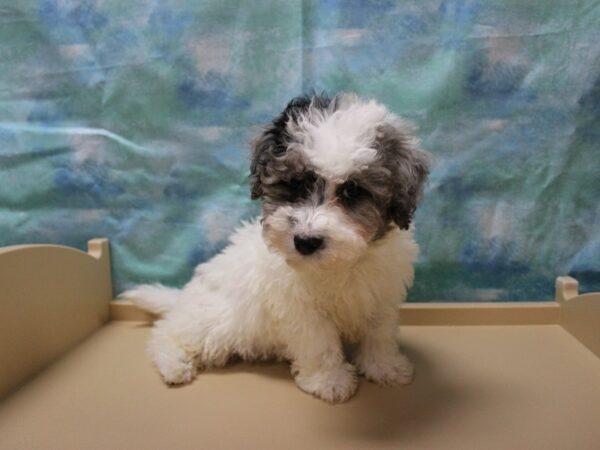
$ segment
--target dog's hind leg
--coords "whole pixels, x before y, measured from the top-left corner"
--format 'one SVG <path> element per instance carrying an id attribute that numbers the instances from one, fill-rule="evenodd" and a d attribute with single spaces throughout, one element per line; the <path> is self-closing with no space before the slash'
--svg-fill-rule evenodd
<path id="1" fill-rule="evenodd" d="M 156 322 L 148 344 L 148 353 L 166 382 L 170 384 L 180 384 L 192 381 L 199 369 L 224 366 L 235 351 L 234 345 L 237 339 L 235 333 L 236 325 L 221 307 L 221 302 L 205 302 L 183 297 L 177 308 L 170 312 L 165 320 Z"/>
<path id="2" fill-rule="evenodd" d="M 164 380 L 167 384 L 182 384 L 191 382 L 194 378 L 196 374 L 196 367 L 194 354 L 185 348 L 183 344 L 166 324 L 166 322 L 161 320 L 156 323 L 148 342 L 147 351 Z"/>

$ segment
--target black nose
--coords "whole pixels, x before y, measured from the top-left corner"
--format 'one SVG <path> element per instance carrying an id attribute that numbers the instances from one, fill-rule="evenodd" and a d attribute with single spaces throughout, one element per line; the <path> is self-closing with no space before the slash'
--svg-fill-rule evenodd
<path id="1" fill-rule="evenodd" d="M 300 253 L 304 255 L 309 255 L 313 253 L 319 249 L 323 247 L 324 241 L 321 237 L 303 237 L 296 235 L 294 238 L 294 243 L 296 250 Z"/>

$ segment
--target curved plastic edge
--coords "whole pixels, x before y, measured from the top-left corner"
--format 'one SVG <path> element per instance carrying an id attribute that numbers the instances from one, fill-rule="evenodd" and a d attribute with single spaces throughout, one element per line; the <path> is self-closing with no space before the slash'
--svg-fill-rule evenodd
<path id="1" fill-rule="evenodd" d="M 105 238 L 89 240 L 87 253 L 68 246 L 46 244 L 16 245 L 0 249 L 0 303 L 3 309 L 0 319 L 0 373 L 0 399 L 100 327 L 109 319 L 109 303 L 113 296 L 111 274 L 109 240 Z"/>
<path id="2" fill-rule="evenodd" d="M 577 280 L 571 277 L 567 276 L 560 276 L 556 278 L 555 287 L 555 297 L 557 302 L 567 301 L 579 295 L 579 284 Z"/>
<path id="3" fill-rule="evenodd" d="M 556 300 L 560 307 L 560 324 L 574 337 L 597 356 L 600 357 L 600 292 L 593 293 L 579 294 L 579 284 L 577 280 L 571 277 L 564 276 L 556 278 Z"/>

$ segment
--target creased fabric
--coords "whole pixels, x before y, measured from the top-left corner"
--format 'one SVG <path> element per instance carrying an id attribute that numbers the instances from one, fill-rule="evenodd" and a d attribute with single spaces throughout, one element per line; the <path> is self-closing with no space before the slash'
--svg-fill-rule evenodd
<path id="1" fill-rule="evenodd" d="M 110 237 L 115 292 L 142 281 L 181 285 L 188 279 L 194 266 L 221 249 L 235 225 L 259 213 L 259 205 L 248 198 L 248 142 L 257 126 L 269 120 L 293 97 L 306 91 L 353 91 L 379 100 L 417 124 L 425 147 L 434 155 L 434 167 L 415 226 L 421 252 L 410 300 L 539 300 L 552 298 L 554 277 L 570 273 L 581 280 L 585 289 L 600 289 L 600 6 L 599 2 L 436 1 L 335 1 L 107 0 L 0 1 L 0 246 L 39 241 L 84 247 L 90 237 Z"/>

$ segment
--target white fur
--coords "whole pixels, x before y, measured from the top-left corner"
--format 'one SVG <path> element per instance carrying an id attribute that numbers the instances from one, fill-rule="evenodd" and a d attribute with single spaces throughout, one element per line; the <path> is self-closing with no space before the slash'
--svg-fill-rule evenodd
<path id="1" fill-rule="evenodd" d="M 300 117 L 297 122 L 292 121 L 288 122 L 288 132 L 296 138 L 300 138 L 298 142 L 289 146 L 298 148 L 307 155 L 312 164 L 317 168 L 319 173 L 327 177 L 342 180 L 350 174 L 373 162 L 377 156 L 377 151 L 373 147 L 378 127 L 385 124 L 392 124 L 400 129 L 406 130 L 406 136 L 414 136 L 412 126 L 391 112 L 383 105 L 373 100 L 365 99 L 349 93 L 337 95 L 336 100 L 330 105 L 330 109 L 335 108 L 334 112 L 320 110 L 314 107 L 309 108 L 306 114 Z"/>
<path id="2" fill-rule="evenodd" d="M 345 401 L 356 391 L 358 372 L 383 385 L 408 383 L 412 375 L 412 365 L 396 348 L 397 309 L 413 279 L 413 263 L 418 251 L 411 232 L 394 228 L 381 239 L 366 245 L 345 227 L 340 227 L 339 248 L 334 242 L 331 256 L 335 261 L 345 242 L 351 248 L 340 264 L 295 264 L 285 257 L 293 252 L 270 251 L 263 239 L 261 225 L 255 222 L 245 224 L 232 235 L 230 245 L 212 260 L 197 267 L 193 279 L 180 291 L 153 286 L 138 287 L 121 295 L 144 308 L 164 316 L 155 323 L 147 350 L 166 383 L 186 383 L 193 379 L 198 369 L 224 365 L 233 354 L 248 360 L 277 358 L 291 361 L 293 375 L 300 388 L 329 402 Z M 350 362 L 346 362 L 342 349 L 342 339 L 359 343 L 358 350 Z M 339 219 L 339 213 L 328 211 Z"/>
<path id="3" fill-rule="evenodd" d="M 301 266 L 306 270 L 320 270 L 327 267 L 334 267 L 340 270 L 345 270 L 345 266 L 352 264 L 364 253 L 368 244 L 361 233 L 361 229 L 353 225 L 338 205 L 327 202 L 322 205 L 307 205 L 300 207 L 282 206 L 264 220 L 263 227 L 263 236 L 267 244 L 272 250 L 281 254 L 291 266 Z M 304 257 L 295 250 L 291 236 L 296 235 L 327 236 L 327 244 L 324 249 L 308 258 Z"/>
<path id="4" fill-rule="evenodd" d="M 372 164 L 379 164 L 377 142 L 387 125 L 402 133 L 404 150 L 416 166 L 424 159 L 411 127 L 380 104 L 349 94 L 341 94 L 325 108 L 314 103 L 287 124 L 287 130 L 293 138 L 285 151 L 296 150 L 320 177 L 321 186 L 299 201 L 272 203 L 264 221 L 245 224 L 232 235 L 230 245 L 212 260 L 197 267 L 193 279 L 181 290 L 152 286 L 140 286 L 121 295 L 143 308 L 162 315 L 152 331 L 148 347 L 149 354 L 167 383 L 186 383 L 193 379 L 198 369 L 224 365 L 233 354 L 251 360 L 273 357 L 290 361 L 293 376 L 301 389 L 330 402 L 345 401 L 356 391 L 358 373 L 382 385 L 408 383 L 412 377 L 412 365 L 398 350 L 396 338 L 398 307 L 413 279 L 413 263 L 418 251 L 410 230 L 402 230 L 394 226 L 386 211 L 358 202 L 357 210 L 340 199 L 349 177 L 355 177 Z M 317 251 L 308 252 L 294 240 L 308 238 L 321 240 Z M 342 349 L 343 340 L 358 344 L 356 353 L 347 362 Z M 404 177 L 408 180 L 419 178 L 410 173 Z M 362 202 L 371 202 L 366 193 Z"/>

